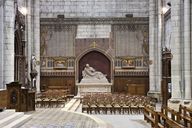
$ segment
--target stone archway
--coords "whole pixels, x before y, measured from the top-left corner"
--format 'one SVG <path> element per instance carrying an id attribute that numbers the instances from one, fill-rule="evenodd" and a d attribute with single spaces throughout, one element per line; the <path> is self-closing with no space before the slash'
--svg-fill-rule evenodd
<path id="1" fill-rule="evenodd" d="M 98 71 L 102 72 L 102 73 L 107 75 L 106 77 L 110 83 L 111 81 L 111 62 L 108 58 L 107 56 L 106 56 L 102 53 L 98 51 L 94 50 L 92 51 L 91 51 L 85 54 L 79 59 L 78 66 L 78 81 L 79 83 L 82 78 L 82 72 L 86 64 L 88 64 L 92 67 L 96 69 Z"/>

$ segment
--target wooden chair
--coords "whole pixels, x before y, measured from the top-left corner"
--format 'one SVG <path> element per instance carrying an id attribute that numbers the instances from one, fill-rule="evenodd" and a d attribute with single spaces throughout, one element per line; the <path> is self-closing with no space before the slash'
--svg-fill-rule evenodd
<path id="1" fill-rule="evenodd" d="M 83 101 L 82 99 L 82 112 L 87 111 L 85 112 L 90 113 L 90 104 L 88 99 L 84 99 Z"/>
<path id="2" fill-rule="evenodd" d="M 125 101 L 123 108 L 123 113 L 125 113 L 130 114 L 131 112 L 131 99 L 132 98 L 128 97 L 127 98 Z"/>

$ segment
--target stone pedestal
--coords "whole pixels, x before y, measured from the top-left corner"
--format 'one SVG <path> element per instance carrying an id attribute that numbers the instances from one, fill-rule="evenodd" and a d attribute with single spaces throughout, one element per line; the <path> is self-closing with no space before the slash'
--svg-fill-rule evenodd
<path id="1" fill-rule="evenodd" d="M 157 99 L 158 102 L 161 102 L 162 100 L 162 96 L 160 92 L 156 91 L 149 91 L 147 94 L 147 96 L 149 96 Z"/>
<path id="2" fill-rule="evenodd" d="M 174 98 L 168 100 L 168 107 L 177 111 L 179 111 L 179 106 L 180 104 L 187 107 L 192 109 L 192 100 L 188 100 L 176 99 L 172 99 Z"/>
<path id="3" fill-rule="evenodd" d="M 112 83 L 76 83 L 76 86 L 78 87 L 78 91 L 77 98 L 78 96 L 82 96 L 86 93 L 90 93 L 101 92 L 109 92 L 110 94 L 111 90 Z"/>

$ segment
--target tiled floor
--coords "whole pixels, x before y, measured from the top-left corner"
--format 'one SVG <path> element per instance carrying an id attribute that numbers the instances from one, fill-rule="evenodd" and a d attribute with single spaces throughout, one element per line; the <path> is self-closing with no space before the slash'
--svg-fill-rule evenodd
<path id="1" fill-rule="evenodd" d="M 26 123 L 22 126 L 19 128 L 97 128 L 97 123 L 93 120 L 85 116 L 83 116 L 71 113 L 61 110 L 61 108 L 39 108 L 33 113 L 32 114 L 32 119 Z"/>
<path id="2" fill-rule="evenodd" d="M 39 108 L 34 112 L 29 114 L 32 114 L 32 119 L 21 127 L 22 128 L 98 128 L 98 124 L 92 119 L 86 116 L 82 116 L 78 114 L 72 114 L 65 111 L 64 110 L 63 108 Z M 91 116 L 94 118 L 98 118 L 109 124 L 113 126 L 113 128 L 150 128 L 150 125 L 143 120 L 143 115 L 127 115 L 129 114 L 123 115 L 117 115 L 119 114 L 113 115 L 110 114 L 106 115 L 102 114 L 100 115 L 92 114 Z M 81 113 L 81 105 L 79 105 L 79 107 L 77 110 L 77 112 Z"/>
<path id="3" fill-rule="evenodd" d="M 149 124 L 146 123 L 143 119 L 143 115 L 93 115 L 103 120 L 104 121 L 108 122 L 110 124 L 115 128 L 151 128 Z"/>
<path id="4" fill-rule="evenodd" d="M 92 114 L 92 116 L 96 117 L 112 125 L 113 127 L 114 128 L 151 128 L 150 124 L 145 121 L 144 122 L 144 118 L 143 114 L 137 115 L 127 115 L 129 114 L 121 115 L 117 114 L 115 115 L 107 114 L 109 115 L 102 114 L 98 115 L 100 114 Z M 79 112 L 81 112 L 81 104 L 77 110 Z"/>

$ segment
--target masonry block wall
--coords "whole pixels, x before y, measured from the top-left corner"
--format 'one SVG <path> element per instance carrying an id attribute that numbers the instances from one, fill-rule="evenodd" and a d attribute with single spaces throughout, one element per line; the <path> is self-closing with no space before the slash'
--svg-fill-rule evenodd
<path id="1" fill-rule="evenodd" d="M 148 0 L 100 0 L 65 0 L 67 1 L 59 0 L 40 0 L 40 7 L 41 13 L 40 17 L 43 18 L 56 18 L 58 14 L 63 15 L 64 13 L 65 17 L 124 17 L 126 13 L 127 14 L 133 14 L 134 17 L 148 17 Z"/>

